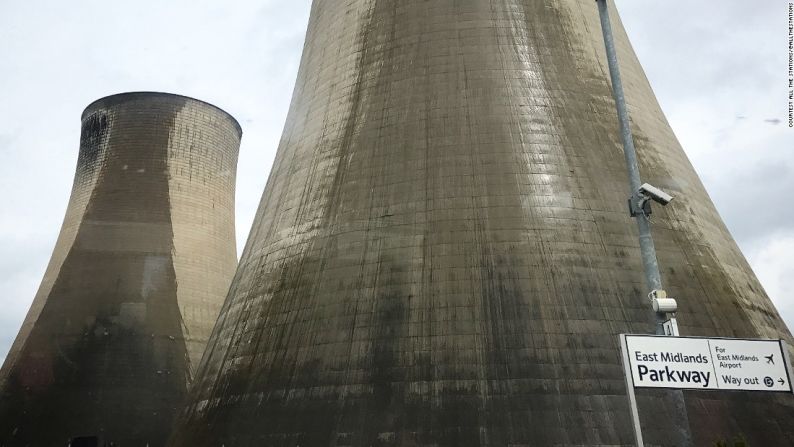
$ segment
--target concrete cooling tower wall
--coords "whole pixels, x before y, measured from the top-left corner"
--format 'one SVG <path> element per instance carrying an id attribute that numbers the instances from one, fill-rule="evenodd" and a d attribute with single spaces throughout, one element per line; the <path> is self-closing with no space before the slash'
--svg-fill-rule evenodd
<path id="1" fill-rule="evenodd" d="M 315 0 L 296 86 L 282 141 L 240 264 L 194 383 L 191 402 L 170 444 L 174 446 L 620 446 L 634 443 L 620 357 L 618 333 L 648 333 L 653 327 L 634 222 L 628 214 L 626 172 L 596 4 L 593 0 Z M 679 299 L 682 335 L 792 338 L 726 228 L 666 120 L 615 13 L 616 40 L 644 180 L 674 193 L 677 201 L 653 214 L 653 226 L 664 283 L 670 295 Z M 794 396 L 715 392 L 685 393 L 695 445 L 705 446 L 743 434 L 752 446 L 794 446 Z M 674 408 L 663 392 L 638 392 L 646 438 L 667 445 L 682 445 L 671 422 Z"/>
<path id="2" fill-rule="evenodd" d="M 64 446 L 72 437 L 91 436 L 123 446 L 162 446 L 186 393 L 228 289 L 236 264 L 234 217 L 234 189 L 241 128 L 230 115 L 211 105 L 188 97 L 158 93 L 127 93 L 103 98 L 89 105 L 83 114 L 79 157 L 71 197 L 59 238 L 39 291 L 0 373 L 0 446 Z"/>

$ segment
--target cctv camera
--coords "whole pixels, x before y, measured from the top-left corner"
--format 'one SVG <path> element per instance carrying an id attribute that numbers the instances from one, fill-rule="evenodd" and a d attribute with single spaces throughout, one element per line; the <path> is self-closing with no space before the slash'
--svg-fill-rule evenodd
<path id="1" fill-rule="evenodd" d="M 670 195 L 660 189 L 649 184 L 646 183 L 641 186 L 639 190 L 640 194 L 644 195 L 648 197 L 658 203 L 664 206 L 668 204 L 673 200 L 673 196 Z"/>

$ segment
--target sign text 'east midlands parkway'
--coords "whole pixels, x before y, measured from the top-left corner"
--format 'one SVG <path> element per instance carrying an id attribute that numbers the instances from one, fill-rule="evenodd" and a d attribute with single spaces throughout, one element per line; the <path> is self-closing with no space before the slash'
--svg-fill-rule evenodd
<path id="1" fill-rule="evenodd" d="M 780 392 L 792 392 L 791 378 L 784 345 L 778 340 L 758 340 L 632 335 L 625 335 L 624 358 L 628 358 L 630 373 L 635 388 L 663 388 L 717 390 L 734 390 Z"/>

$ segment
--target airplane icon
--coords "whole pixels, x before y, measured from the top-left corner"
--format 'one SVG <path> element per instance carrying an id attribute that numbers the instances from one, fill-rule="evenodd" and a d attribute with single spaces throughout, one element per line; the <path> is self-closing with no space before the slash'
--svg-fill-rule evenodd
<path id="1" fill-rule="evenodd" d="M 774 357 L 774 354 L 773 354 L 769 356 L 765 356 L 765 357 L 767 360 L 767 364 L 775 364 L 773 357 Z"/>

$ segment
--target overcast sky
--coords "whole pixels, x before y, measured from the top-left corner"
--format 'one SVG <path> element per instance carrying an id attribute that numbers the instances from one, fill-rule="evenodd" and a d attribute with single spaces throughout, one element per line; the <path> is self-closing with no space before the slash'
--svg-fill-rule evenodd
<path id="1" fill-rule="evenodd" d="M 3 202 L 0 217 L 0 360 L 6 355 L 41 280 L 55 242 L 69 197 L 79 143 L 80 113 L 94 99 L 125 91 L 164 91 L 195 97 L 218 105 L 237 118 L 245 130 L 239 158 L 237 193 L 237 235 L 240 248 L 248 233 L 277 148 L 297 70 L 311 0 L 206 1 L 196 0 L 132 0 L 112 2 L 93 0 L 0 1 L 0 86 L 4 87 L 0 108 L 0 185 Z M 794 129 L 787 128 L 787 0 L 616 0 L 625 24 L 663 109 L 726 222 L 765 287 L 790 325 L 794 328 L 794 305 L 784 289 L 785 279 L 794 277 L 794 205 L 787 198 L 794 190 Z"/>

